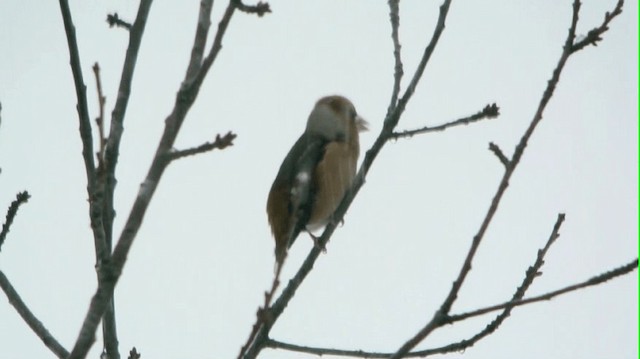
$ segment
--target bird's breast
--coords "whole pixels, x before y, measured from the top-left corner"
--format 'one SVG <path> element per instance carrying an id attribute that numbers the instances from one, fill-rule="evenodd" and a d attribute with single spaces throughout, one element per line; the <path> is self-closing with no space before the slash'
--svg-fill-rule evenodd
<path id="1" fill-rule="evenodd" d="M 313 231 L 327 224 L 331 216 L 342 200 L 345 194 L 349 189 L 355 176 L 358 153 L 351 148 L 347 142 L 331 142 L 325 146 L 324 155 L 317 166 L 313 178 L 316 190 L 315 196 L 315 200 L 312 206 L 309 220 L 307 224 L 307 229 Z"/>

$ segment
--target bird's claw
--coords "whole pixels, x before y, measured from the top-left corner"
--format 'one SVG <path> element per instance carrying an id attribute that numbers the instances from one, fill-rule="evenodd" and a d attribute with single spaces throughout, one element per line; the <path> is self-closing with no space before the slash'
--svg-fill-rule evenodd
<path id="1" fill-rule="evenodd" d="M 314 235 L 310 232 L 308 232 L 309 235 L 312 239 L 314 243 L 314 247 L 320 249 L 324 253 L 328 252 L 327 251 L 325 245 L 321 244 L 320 241 L 320 237 L 318 237 Z"/>

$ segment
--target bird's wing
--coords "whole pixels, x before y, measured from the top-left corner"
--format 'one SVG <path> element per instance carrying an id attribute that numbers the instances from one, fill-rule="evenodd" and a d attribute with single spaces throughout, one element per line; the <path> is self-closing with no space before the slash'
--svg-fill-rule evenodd
<path id="1" fill-rule="evenodd" d="M 285 253 L 308 222 L 313 204 L 315 190 L 314 173 L 318 162 L 322 159 L 327 142 L 319 137 L 305 133 L 298 139 L 285 158 L 272 185 L 267 203 L 267 211 L 270 225 L 276 241 L 276 257 L 280 262 L 284 257 Z"/>
<path id="2" fill-rule="evenodd" d="M 327 142 L 319 137 L 303 134 L 298 140 L 290 152 L 295 162 L 291 168 L 293 169 L 290 174 L 291 188 L 289 195 L 289 213 L 292 218 L 292 231 L 287 245 L 289 249 L 299 234 L 305 227 L 310 217 L 316 190 L 316 184 L 314 180 L 314 173 L 318 163 L 322 160 Z"/>

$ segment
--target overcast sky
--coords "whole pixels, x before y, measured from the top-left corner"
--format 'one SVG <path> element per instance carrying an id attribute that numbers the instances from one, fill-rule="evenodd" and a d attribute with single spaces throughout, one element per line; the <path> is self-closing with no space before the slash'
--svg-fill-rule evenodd
<path id="1" fill-rule="evenodd" d="M 178 149 L 198 145 L 230 130 L 238 134 L 234 147 L 174 162 L 162 178 L 116 289 L 117 322 L 122 356 L 135 345 L 145 358 L 234 358 L 247 336 L 273 272 L 273 244 L 265 213 L 267 193 L 282 160 L 303 129 L 315 100 L 330 93 L 348 96 L 372 129 L 360 137 L 363 154 L 381 129 L 393 82 L 393 61 L 387 1 L 332 1 L 271 1 L 272 13 L 264 17 L 235 13 L 220 53 L 177 140 Z M 561 51 L 571 18 L 571 0 L 454 1 L 437 49 L 397 129 L 408 129 L 450 121 L 476 112 L 493 101 L 501 107 L 501 117 L 463 127 L 388 143 L 374 163 L 364 186 L 312 272 L 273 329 L 272 338 L 302 345 L 392 352 L 425 324 L 447 294 L 501 179 L 503 167 L 487 147 L 492 140 L 509 156 L 529 123 Z M 559 212 L 568 216 L 530 295 L 544 293 L 585 279 L 637 257 L 638 219 L 637 1 L 629 1 L 600 44 L 572 56 L 480 248 L 470 274 L 452 311 L 456 313 L 508 300 L 547 239 Z M 58 2 L 0 1 L 0 116 L 0 214 L 22 189 L 33 196 L 20 210 L 0 255 L 0 267 L 35 313 L 66 348 L 71 349 L 97 284 L 73 81 Z M 636 358 L 638 354 L 637 272 L 603 285 L 516 310 L 496 333 L 464 352 L 449 355 L 455 358 Z M 117 178 L 115 234 L 119 234 L 151 159 L 188 63 L 199 5 L 198 0 L 154 2 L 143 39 L 125 122 Z M 109 114 L 113 106 L 128 37 L 125 30 L 107 28 L 106 14 L 116 12 L 124 19 L 133 20 L 138 2 L 122 1 L 71 1 L 92 119 L 98 114 L 92 64 L 99 61 Z M 406 76 L 402 88 L 408 83 L 437 19 L 440 1 L 403 1 L 400 32 Z M 49 358 L 53 356 L 5 300 L 0 300 L 0 358 Z M 418 347 L 428 348 L 467 338 L 484 327 L 492 315 L 437 331 Z M 599 23 L 615 1 L 589 0 L 584 2 L 577 33 L 584 34 Z M 313 243 L 302 236 L 293 248 L 282 276 L 293 275 Z M 265 350 L 261 358 L 301 358 L 300 354 Z M 212 32 L 226 3 L 215 2 Z M 103 345 L 100 333 L 89 357 L 97 358 Z"/>

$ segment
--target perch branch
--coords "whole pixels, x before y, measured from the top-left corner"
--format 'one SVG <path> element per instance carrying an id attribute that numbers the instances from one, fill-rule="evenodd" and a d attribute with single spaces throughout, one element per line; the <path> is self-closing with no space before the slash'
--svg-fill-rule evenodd
<path id="1" fill-rule="evenodd" d="M 559 230 L 565 218 L 564 214 L 559 214 L 550 236 L 545 246 L 538 253 L 535 263 L 527 270 L 525 278 L 513 297 L 511 301 L 520 300 L 533 281 L 539 274 L 539 270 L 544 263 L 544 257 L 551 246 L 559 236 Z M 394 355 L 393 353 L 369 353 L 362 352 L 357 356 L 369 357 L 373 357 L 371 354 L 375 355 L 377 357 L 389 357 Z M 498 317 L 502 316 L 502 320 L 494 325 L 491 332 L 497 328 L 500 324 L 509 314 L 512 307 L 507 307 L 503 313 Z M 419 356 L 423 356 L 425 353 L 417 352 L 405 352 L 402 357 Z M 360 351 L 338 351 L 344 354 L 331 353 L 334 355 L 349 355 L 345 353 L 350 353 L 349 356 Z M 447 318 L 444 319 L 447 324 L 452 322 Z M 467 341 L 471 345 L 476 342 Z M 482 339 L 479 336 L 476 341 Z M 467 347 L 458 348 L 458 349 L 461 350 Z M 316 351 L 322 348 L 314 348 Z M 437 352 L 429 352 L 430 355 Z M 489 333 L 485 333 L 486 337 Z"/>
<path id="2" fill-rule="evenodd" d="M 334 214 L 335 220 L 328 224 L 318 241 L 319 245 L 313 247 L 298 271 L 283 290 L 272 306 L 267 311 L 271 321 L 263 323 L 251 346 L 240 357 L 245 358 L 255 358 L 267 343 L 269 332 L 290 301 L 301 284 L 313 267 L 323 248 L 325 248 L 327 243 L 363 184 L 365 177 L 378 154 L 388 140 L 391 133 L 396 126 L 407 103 L 411 98 L 429 60 L 445 27 L 445 20 L 447 16 L 451 0 L 445 0 L 440 7 L 439 17 L 429 44 L 425 48 L 423 55 L 409 85 L 395 108 L 388 113 L 384 121 L 384 126 L 375 142 L 367 152 L 350 191 L 346 195 Z"/>

